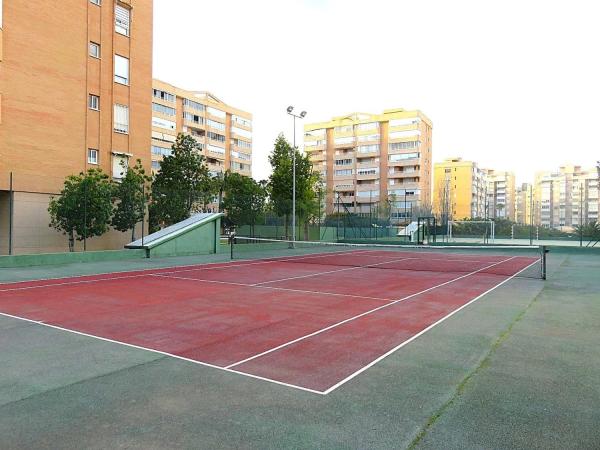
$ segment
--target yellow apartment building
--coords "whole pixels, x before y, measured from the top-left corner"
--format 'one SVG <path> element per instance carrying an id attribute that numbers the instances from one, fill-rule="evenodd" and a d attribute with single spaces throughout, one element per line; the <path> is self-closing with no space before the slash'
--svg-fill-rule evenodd
<path id="1" fill-rule="evenodd" d="M 194 137 L 200 145 L 212 176 L 229 170 L 248 176 L 252 174 L 252 114 L 226 104 L 209 92 L 187 91 L 157 79 L 153 80 L 151 147 L 152 167 L 153 171 L 157 171 L 164 156 L 171 154 L 171 147 L 178 133 L 185 133 Z"/>
<path id="2" fill-rule="evenodd" d="M 389 202 L 392 207 L 392 218 L 402 223 L 410 219 L 411 211 L 419 207 L 431 207 L 431 176 L 432 122 L 419 110 L 389 109 L 380 114 L 354 113 L 333 118 L 329 121 L 309 124 L 304 127 L 305 133 L 304 144 L 313 166 L 321 175 L 326 188 L 326 211 L 331 214 L 341 205 L 358 214 L 368 214 L 373 207 Z"/>
<path id="3" fill-rule="evenodd" d="M 459 220 L 485 217 L 486 180 L 486 171 L 478 167 L 477 163 L 470 161 L 466 161 L 458 157 L 454 157 L 434 164 L 433 210 L 436 216 L 442 219 Z"/>
<path id="4" fill-rule="evenodd" d="M 66 251 L 68 247 L 66 238 L 49 227 L 48 203 L 51 196 L 60 192 L 65 177 L 95 166 L 115 178 L 121 177 L 121 162 L 141 159 L 145 166 L 150 167 L 152 56 L 153 3 L 148 0 L 64 0 L 60 2 L 32 2 L 25 0 L 8 0 L 0 3 L 0 253 L 9 253 L 9 237 L 12 233 L 11 253 Z M 105 236 L 88 240 L 88 249 L 121 248 L 127 241 L 128 233 L 110 232 Z"/>

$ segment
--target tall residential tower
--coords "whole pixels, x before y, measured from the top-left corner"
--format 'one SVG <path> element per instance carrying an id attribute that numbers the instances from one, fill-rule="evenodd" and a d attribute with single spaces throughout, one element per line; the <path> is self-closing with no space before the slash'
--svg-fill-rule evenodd
<path id="1" fill-rule="evenodd" d="M 252 114 L 225 104 L 211 93 L 187 91 L 155 79 L 153 84 L 151 148 L 152 158 L 152 167 L 154 171 L 160 169 L 160 162 L 164 156 L 170 154 L 170 149 L 178 133 L 185 133 L 194 137 L 200 144 L 202 153 L 206 158 L 209 169 L 213 175 L 230 170 L 251 177 L 252 165 Z"/>
<path id="2" fill-rule="evenodd" d="M 48 203 L 51 196 L 60 192 L 65 176 L 77 174 L 90 168 L 100 168 L 116 180 L 122 176 L 122 164 L 140 158 L 145 166 L 150 167 L 150 136 L 151 116 L 153 3 L 149 0 L 64 0 L 60 2 L 34 2 L 23 0 L 0 1 L 0 202 L 0 253 L 8 252 L 8 233 L 12 234 L 12 253 L 49 252 L 67 250 L 67 239 L 49 227 Z M 88 248 L 117 248 L 127 242 L 127 234 L 112 232 L 100 238 L 90 240 Z"/>
<path id="3" fill-rule="evenodd" d="M 392 208 L 392 218 L 405 222 L 413 211 L 420 207 L 430 208 L 431 173 L 432 123 L 422 112 L 399 109 L 389 109 L 380 114 L 354 113 L 344 116 L 335 117 L 329 121 L 305 125 L 305 149 L 326 186 L 326 212 L 331 213 L 341 206 L 359 214 L 367 214 L 375 207 L 388 203 Z"/>

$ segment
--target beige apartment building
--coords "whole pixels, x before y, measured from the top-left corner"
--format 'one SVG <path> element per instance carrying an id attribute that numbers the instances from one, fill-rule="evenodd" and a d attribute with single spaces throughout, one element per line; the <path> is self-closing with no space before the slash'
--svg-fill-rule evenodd
<path id="1" fill-rule="evenodd" d="M 476 162 L 463 160 L 457 156 L 434 164 L 433 210 L 436 216 L 442 220 L 459 220 L 485 217 L 486 194 L 487 184 L 486 171 L 478 167 Z"/>
<path id="2" fill-rule="evenodd" d="M 152 170 L 157 171 L 164 156 L 171 154 L 171 147 L 178 133 L 185 133 L 194 137 L 201 146 L 201 152 L 206 158 L 210 172 L 214 176 L 227 170 L 250 176 L 252 172 L 252 114 L 226 104 L 210 93 L 187 91 L 156 79 L 153 82 L 151 146 Z"/>
<path id="3" fill-rule="evenodd" d="M 548 228 L 554 228 L 570 232 L 576 226 L 598 220 L 599 200 L 599 188 L 598 173 L 595 168 L 586 169 L 576 165 L 564 165 L 554 172 L 540 172 L 536 174 L 534 195 L 535 199 L 535 206 L 536 224 Z"/>
<path id="4" fill-rule="evenodd" d="M 368 214 L 373 208 L 389 202 L 393 221 L 406 222 L 415 208 L 431 206 L 431 175 L 432 123 L 422 112 L 399 109 L 389 109 L 380 114 L 358 113 L 335 117 L 329 121 L 305 125 L 304 146 L 314 167 L 321 175 L 326 188 L 326 210 L 329 214 L 342 207 L 359 214 Z"/>
<path id="5" fill-rule="evenodd" d="M 487 187 L 486 191 L 487 197 L 487 204 L 488 212 L 487 217 L 491 219 L 505 219 L 515 221 L 516 215 L 516 200 L 515 177 L 514 173 L 506 171 L 500 171 L 492 169 L 487 169 L 486 172 Z"/>
<path id="6" fill-rule="evenodd" d="M 149 0 L 64 0 L 60 2 L 32 2 L 24 0 L 8 0 L 0 4 L 0 254 L 9 252 L 8 234 L 12 232 L 12 253 L 63 251 L 67 249 L 67 239 L 49 227 L 48 203 L 51 196 L 60 192 L 66 176 L 79 173 L 91 167 L 99 168 L 114 178 L 122 177 L 121 163 L 140 158 L 145 166 L 150 167 L 151 94 L 153 6 Z M 113 231 L 105 236 L 88 240 L 88 249 L 120 248 L 127 241 L 128 235 Z"/>
<path id="7" fill-rule="evenodd" d="M 528 183 L 523 183 L 516 188 L 515 196 L 516 195 L 515 207 L 516 211 L 516 223 L 524 225 L 528 225 L 532 224 L 532 220 L 535 224 L 535 218 L 532 214 L 533 204 L 533 185 Z"/>

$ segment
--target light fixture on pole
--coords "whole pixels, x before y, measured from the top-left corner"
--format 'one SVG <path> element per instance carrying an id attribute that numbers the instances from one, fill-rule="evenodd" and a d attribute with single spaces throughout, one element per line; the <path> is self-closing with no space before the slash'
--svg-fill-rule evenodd
<path id="1" fill-rule="evenodd" d="M 299 115 L 293 114 L 294 106 L 288 106 L 287 113 L 293 117 L 293 152 L 292 156 L 293 172 L 292 176 L 293 180 L 292 193 L 292 243 L 296 241 L 296 122 L 295 124 L 296 118 L 302 119 L 307 115 L 306 111 L 302 111 Z"/>

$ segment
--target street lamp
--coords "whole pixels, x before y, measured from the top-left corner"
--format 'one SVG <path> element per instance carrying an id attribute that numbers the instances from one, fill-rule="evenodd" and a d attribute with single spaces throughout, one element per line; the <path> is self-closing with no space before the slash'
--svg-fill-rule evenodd
<path id="1" fill-rule="evenodd" d="M 292 203 L 292 243 L 296 241 L 296 122 L 295 124 L 296 118 L 302 119 L 307 115 L 306 111 L 302 111 L 299 115 L 293 114 L 294 106 L 288 106 L 287 113 L 293 117 L 293 170 Z"/>

